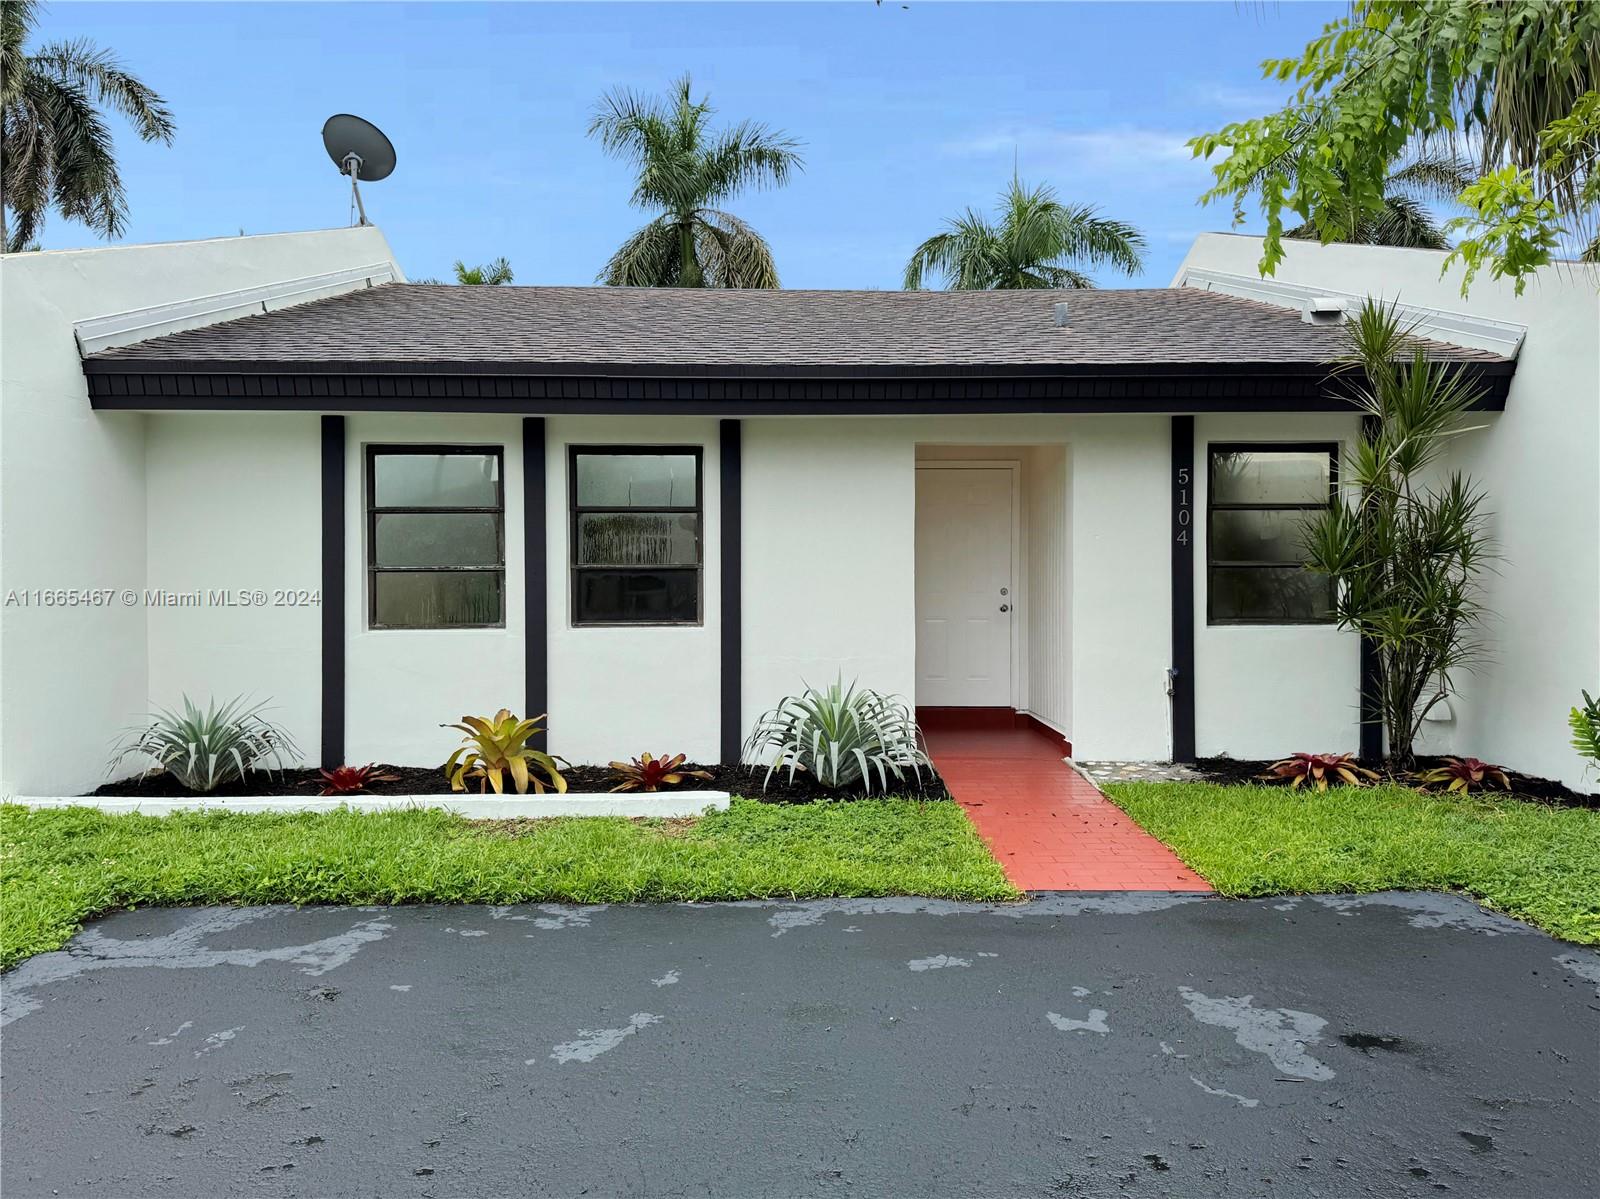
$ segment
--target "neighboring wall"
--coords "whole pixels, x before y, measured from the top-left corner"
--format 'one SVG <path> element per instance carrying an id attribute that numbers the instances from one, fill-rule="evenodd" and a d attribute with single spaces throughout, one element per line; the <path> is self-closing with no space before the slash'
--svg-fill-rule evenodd
<path id="1" fill-rule="evenodd" d="M 1600 783 L 1569 747 L 1565 716 L 1583 688 L 1600 689 L 1600 460 L 1600 273 L 1571 263 L 1541 270 L 1519 298 L 1510 284 L 1481 275 L 1463 300 L 1458 270 L 1440 278 L 1441 252 L 1289 242 L 1276 279 L 1524 325 L 1528 329 L 1504 414 L 1481 418 L 1485 429 L 1462 436 L 1452 461 L 1484 486 L 1502 559 L 1485 578 L 1485 602 L 1494 615 L 1484 632 L 1492 652 L 1476 674 L 1461 677 L 1451 720 L 1427 726 L 1425 750 L 1467 753 L 1593 790 Z M 1178 273 L 1196 268 L 1254 276 L 1261 239 L 1208 234 L 1198 239 Z"/>
<path id="2" fill-rule="evenodd" d="M 153 686 L 143 589 L 167 584 L 147 572 L 146 416 L 90 410 L 73 329 L 74 321 L 393 260 L 380 231 L 368 228 L 297 234 L 0 256 L 0 595 L 54 589 L 110 588 L 113 599 L 107 604 L 41 607 L 13 604 L 0 611 L 0 794 L 69 794 L 101 782 L 104 751 L 124 727 L 155 703 L 176 702 L 179 675 L 169 651 L 182 638 L 158 616 L 160 691 Z M 205 636 L 191 649 L 195 660 L 240 653 L 236 637 L 247 626 L 208 616 Z M 236 562 L 236 552 L 196 538 L 184 546 L 195 562 Z M 236 530 L 239 539 L 277 546 L 276 534 L 249 525 Z M 223 473 L 197 462 L 192 466 L 219 488 L 231 486 Z M 175 476 L 155 500 L 164 508 L 186 484 Z M 215 533 L 214 513 L 196 513 L 200 528 Z M 247 513 L 254 522 L 271 522 L 273 510 L 256 508 Z M 230 483 L 250 494 L 259 485 L 234 476 Z M 256 687 L 254 677 L 232 680 L 240 691 Z M 227 571 L 218 569 L 213 586 L 231 586 Z M 303 547 L 315 569 L 318 544 Z M 135 591 L 137 603 L 124 604 L 120 592 Z M 162 570 L 177 557 L 163 550 Z M 247 448 L 235 440 L 227 458 Z"/>

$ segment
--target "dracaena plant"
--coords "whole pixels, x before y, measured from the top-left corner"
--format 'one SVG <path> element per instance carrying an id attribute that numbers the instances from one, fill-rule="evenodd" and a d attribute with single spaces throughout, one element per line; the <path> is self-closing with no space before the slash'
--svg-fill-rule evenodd
<path id="1" fill-rule="evenodd" d="M 627 762 L 614 760 L 610 765 L 624 780 L 611 790 L 615 792 L 634 791 L 655 792 L 663 788 L 680 786 L 688 778 L 707 780 L 712 777 L 710 772 L 702 770 L 683 770 L 687 755 L 681 753 L 673 756 L 654 757 L 647 752 Z"/>
<path id="2" fill-rule="evenodd" d="M 932 766 L 913 715 L 900 699 L 851 684 L 847 689 L 840 679 L 825 689 L 807 688 L 802 695 L 786 698 L 758 719 L 744 747 L 744 759 L 767 765 L 763 788 L 775 772 L 809 773 L 826 789 L 842 789 L 859 785 L 867 794 L 888 792 L 892 781 L 903 782 L 912 775 L 920 782 L 924 772 L 932 774 Z"/>
<path id="3" fill-rule="evenodd" d="M 1390 770 L 1398 774 L 1413 766 L 1415 740 L 1424 717 L 1453 692 L 1458 674 L 1470 669 L 1483 650 L 1475 634 L 1482 619 L 1479 577 L 1491 558 L 1484 493 L 1461 473 L 1434 470 L 1453 437 L 1464 431 L 1462 421 L 1483 394 L 1481 387 L 1452 364 L 1430 361 L 1391 308 L 1369 299 L 1348 326 L 1350 354 L 1340 375 L 1356 408 L 1366 417 L 1365 430 L 1346 457 L 1341 479 L 1348 494 L 1308 524 L 1305 541 L 1309 568 L 1331 577 L 1336 585 L 1335 616 L 1340 627 L 1360 633 L 1376 650 L 1375 702 L 1382 715 Z"/>
<path id="4" fill-rule="evenodd" d="M 282 769 L 286 758 L 298 757 L 299 749 L 285 729 L 262 716 L 268 701 L 250 704 L 242 695 L 219 705 L 211 699 L 203 711 L 185 694 L 180 709 L 156 709 L 147 724 L 131 730 L 115 747 L 107 768 L 110 774 L 131 757 L 146 759 L 145 775 L 166 771 L 188 790 L 204 793 L 243 777 L 253 769 Z"/>
<path id="5" fill-rule="evenodd" d="M 321 769 L 319 773 L 323 781 L 322 796 L 337 796 L 363 793 L 371 783 L 399 781 L 400 775 L 380 771 L 373 763 L 362 766 L 339 766 L 332 770 Z"/>
<path id="6" fill-rule="evenodd" d="M 1319 791 L 1326 791 L 1331 784 L 1358 786 L 1377 779 L 1376 773 L 1357 764 L 1351 754 L 1322 754 L 1301 752 L 1272 764 L 1263 778 L 1289 781 L 1291 788 L 1312 787 Z"/>
<path id="7" fill-rule="evenodd" d="M 1492 786 L 1502 790 L 1510 791 L 1510 781 L 1504 769 L 1500 766 L 1488 763 L 1474 757 L 1446 757 L 1442 765 L 1424 772 L 1419 776 L 1421 781 L 1428 784 L 1444 784 L 1447 792 L 1467 792 L 1486 789 Z"/>
<path id="8" fill-rule="evenodd" d="M 539 723 L 545 716 L 521 720 L 507 709 L 501 709 L 491 718 L 464 716 L 459 723 L 440 725 L 461 730 L 465 735 L 463 745 L 452 754 L 443 767 L 453 791 L 465 791 L 469 781 L 476 780 L 481 794 L 491 787 L 496 794 L 503 794 L 507 775 L 518 794 L 526 793 L 530 786 L 540 795 L 550 788 L 564 794 L 568 785 L 558 769 L 558 758 L 527 745 L 528 740 L 542 729 Z"/>

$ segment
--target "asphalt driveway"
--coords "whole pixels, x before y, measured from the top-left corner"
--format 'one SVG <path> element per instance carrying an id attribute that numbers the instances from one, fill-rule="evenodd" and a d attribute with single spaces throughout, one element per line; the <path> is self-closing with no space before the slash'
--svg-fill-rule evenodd
<path id="1" fill-rule="evenodd" d="M 1600 1169 L 1600 958 L 1448 896 L 1396 895 L 1240 902 L 1184 896 L 1053 896 L 1012 908 L 902 900 L 693 906 L 158 909 L 114 916 L 4 977 L 3 1156 L 6 1199 L 30 1196 L 908 1196 L 1485 1196 L 1587 1196 Z"/>

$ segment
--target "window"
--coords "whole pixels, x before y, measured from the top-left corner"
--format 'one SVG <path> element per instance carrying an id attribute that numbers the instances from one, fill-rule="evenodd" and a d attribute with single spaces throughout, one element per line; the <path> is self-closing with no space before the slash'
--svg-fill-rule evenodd
<path id="1" fill-rule="evenodd" d="M 701 451 L 699 447 L 571 447 L 570 454 L 572 617 L 573 625 L 660 624 L 694 624 L 700 621 L 702 541 Z"/>
<path id="2" fill-rule="evenodd" d="M 1333 580 L 1304 568 L 1303 531 L 1309 518 L 1332 503 L 1335 494 L 1337 449 L 1336 445 L 1213 445 L 1209 447 L 1208 523 L 1208 624 L 1280 624 L 1332 622 Z"/>
<path id="3" fill-rule="evenodd" d="M 429 629 L 504 626 L 505 559 L 502 451 L 499 447 L 373 446 L 367 450 L 367 547 L 369 626 L 376 629 Z"/>

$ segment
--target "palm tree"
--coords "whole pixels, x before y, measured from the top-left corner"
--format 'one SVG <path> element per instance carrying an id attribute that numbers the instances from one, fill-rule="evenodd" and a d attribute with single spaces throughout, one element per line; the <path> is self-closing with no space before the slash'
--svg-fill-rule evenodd
<path id="1" fill-rule="evenodd" d="M 503 255 L 486 265 L 467 266 L 459 259 L 452 264 L 457 284 L 466 285 L 487 285 L 496 286 L 510 284 L 514 278 L 512 269 L 507 259 Z"/>
<path id="2" fill-rule="evenodd" d="M 959 290 L 1067 288 L 1092 288 L 1096 284 L 1079 266 L 1105 266 L 1131 276 L 1143 268 L 1144 236 L 1132 225 L 1100 216 L 1092 206 L 1061 204 L 1053 189 L 1043 184 L 1029 190 L 1015 176 L 1002 196 L 998 223 L 971 209 L 947 223 L 949 229 L 922 242 L 905 267 L 904 288 L 920 290 L 928 273 L 942 274 L 949 288 Z"/>
<path id="3" fill-rule="evenodd" d="M 1353 204 L 1327 234 L 1320 234 L 1315 226 L 1307 222 L 1283 233 L 1288 238 L 1413 248 L 1448 249 L 1451 245 L 1443 229 L 1436 223 L 1425 202 L 1455 202 L 1462 191 L 1479 177 L 1469 160 L 1456 155 L 1423 152 L 1391 172 L 1385 180 L 1382 213 L 1374 213 Z"/>
<path id="4" fill-rule="evenodd" d="M 51 207 L 65 218 L 80 220 L 105 239 L 124 233 L 128 210 L 111 137 L 101 108 L 109 108 L 127 117 L 142 140 L 170 144 L 176 129 L 170 111 L 161 96 L 121 68 L 113 55 L 85 40 L 50 43 L 29 54 L 23 44 L 35 25 L 38 0 L 6 0 L 0 7 L 0 245 L 9 251 L 33 244 Z M 7 207 L 16 215 L 16 225 L 8 237 L 5 215 Z"/>
<path id="5" fill-rule="evenodd" d="M 606 285 L 735 288 L 778 288 L 779 279 L 769 246 L 755 230 L 730 213 L 715 207 L 747 186 L 781 186 L 802 164 L 796 140 L 747 120 L 717 134 L 707 128 L 713 110 L 705 99 L 693 101 L 689 75 L 677 80 L 665 103 L 620 89 L 602 98 L 588 130 L 610 154 L 633 163 L 639 173 L 631 202 L 637 208 L 661 211 L 618 248 L 597 278 Z"/>

